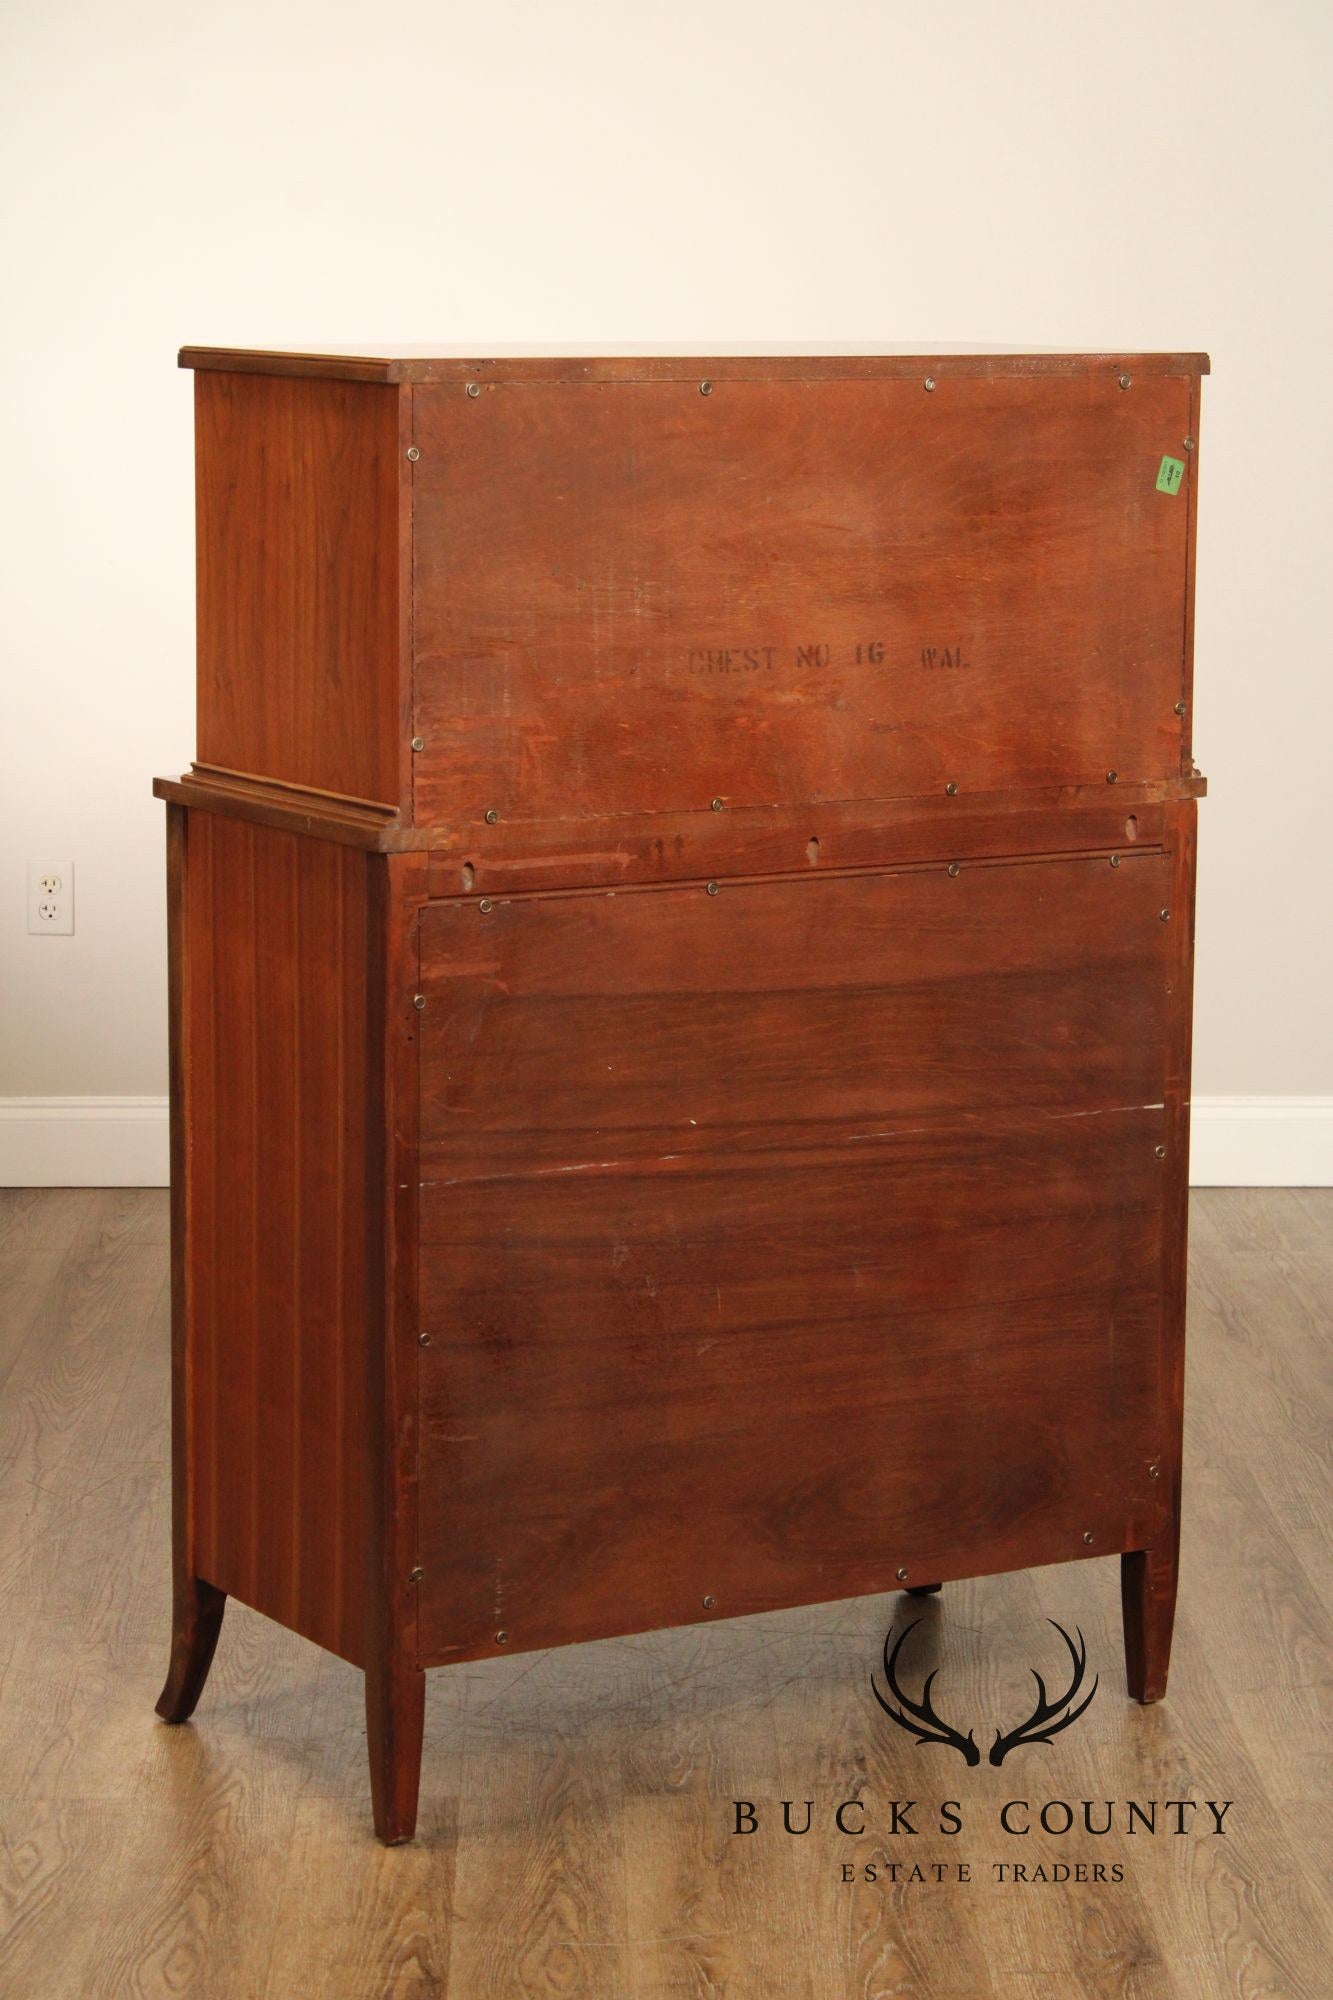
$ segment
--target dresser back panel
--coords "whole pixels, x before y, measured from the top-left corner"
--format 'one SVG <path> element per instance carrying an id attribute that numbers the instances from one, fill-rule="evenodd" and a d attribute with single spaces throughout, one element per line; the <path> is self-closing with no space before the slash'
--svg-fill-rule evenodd
<path id="1" fill-rule="evenodd" d="M 720 379 L 705 396 L 694 381 L 482 381 L 471 397 L 460 382 L 414 389 L 414 729 L 425 745 L 413 763 L 417 824 L 479 823 L 485 811 L 537 820 L 745 805 L 981 791 L 1179 775 L 1186 763 L 1179 701 L 1185 698 L 1193 376 L 1145 374 L 1123 390 L 1112 365 L 1080 375 L 941 377 L 932 392 L 919 379 Z M 1189 462 L 1178 493 L 1157 487 L 1163 456 Z"/>
<path id="2" fill-rule="evenodd" d="M 1161 1322 L 1165 1041 L 1170 979 L 1168 856 L 1142 851 L 1112 869 L 1105 857 L 847 876 L 650 891 L 430 905 L 422 912 L 421 1199 L 421 1648 L 426 1661 L 490 1652 L 496 1629 L 532 1647 L 691 1619 L 707 1594 L 731 1614 L 891 1588 L 904 1548 L 947 1575 L 1048 1561 L 1145 1532 L 1155 1501 L 1146 1466 L 1162 1448 Z M 965 1558 L 949 1537 L 959 1518 L 973 1523 Z"/>

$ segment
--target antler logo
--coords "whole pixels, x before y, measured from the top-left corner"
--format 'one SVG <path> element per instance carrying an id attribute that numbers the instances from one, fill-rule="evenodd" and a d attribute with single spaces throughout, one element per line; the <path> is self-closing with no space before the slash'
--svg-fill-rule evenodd
<path id="1" fill-rule="evenodd" d="M 970 1728 L 965 1736 L 937 1714 L 930 1699 L 938 1668 L 926 1677 L 919 1702 L 911 1700 L 897 1680 L 897 1660 L 904 1643 L 920 1619 L 905 1627 L 890 1651 L 891 1628 L 885 1638 L 883 1653 L 884 1678 L 897 1706 L 882 1694 L 872 1674 L 871 1685 L 876 1700 L 889 1718 L 913 1737 L 919 1746 L 941 1744 L 956 1749 L 970 1767 L 979 1764 L 981 1755 Z M 1073 1674 L 1066 1694 L 1053 1701 L 1048 1698 L 1045 1682 L 1036 1669 L 1030 1669 L 1038 1691 L 1038 1702 L 1030 1715 L 1012 1731 L 997 1730 L 988 1760 L 998 1767 L 1012 1750 L 1031 1744 L 1046 1743 L 1085 1712 L 1097 1690 L 1100 1678 L 1096 1676 L 1087 1694 L 1074 1706 L 1086 1672 L 1086 1645 L 1080 1629 L 1076 1627 L 1078 1645 L 1057 1621 L 1050 1620 L 1069 1651 Z"/>
<path id="2" fill-rule="evenodd" d="M 903 1630 L 890 1654 L 889 1647 L 892 1629 L 886 1635 L 883 1654 L 884 1675 L 889 1689 L 901 1706 L 895 1708 L 881 1693 L 872 1675 L 871 1684 L 876 1700 L 893 1721 L 914 1736 L 918 1745 L 943 1744 L 958 1750 L 970 1767 L 980 1763 L 980 1753 L 970 1729 L 965 1738 L 936 1714 L 931 1705 L 930 1695 L 938 1670 L 932 1670 L 925 1681 L 920 1702 L 913 1702 L 899 1686 L 896 1676 L 897 1657 L 903 1645 L 920 1620 L 915 1620 Z"/>
<path id="3" fill-rule="evenodd" d="M 1091 1702 L 1099 1684 L 1099 1677 L 1095 1677 L 1091 1688 L 1079 1704 L 1073 1706 L 1082 1684 L 1086 1667 L 1086 1644 L 1078 1627 L 1078 1647 L 1056 1620 L 1049 1620 L 1064 1641 L 1071 1657 L 1072 1677 L 1067 1693 L 1053 1702 L 1048 1700 L 1044 1680 L 1034 1668 L 1030 1670 L 1038 1691 L 1038 1702 L 1031 1715 L 1015 1729 L 1006 1734 L 997 1729 L 995 1741 L 990 1752 L 990 1763 L 999 1766 L 1010 1750 L 1029 1744 L 1050 1743 L 1054 1735 L 1068 1726 L 1082 1715 Z"/>

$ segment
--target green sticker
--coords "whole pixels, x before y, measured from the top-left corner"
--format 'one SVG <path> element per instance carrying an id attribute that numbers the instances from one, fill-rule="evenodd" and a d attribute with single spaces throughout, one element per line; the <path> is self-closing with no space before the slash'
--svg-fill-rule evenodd
<path id="1" fill-rule="evenodd" d="M 1156 490 L 1175 496 L 1179 490 L 1185 470 L 1184 462 L 1170 456 L 1163 456 L 1156 481 Z"/>

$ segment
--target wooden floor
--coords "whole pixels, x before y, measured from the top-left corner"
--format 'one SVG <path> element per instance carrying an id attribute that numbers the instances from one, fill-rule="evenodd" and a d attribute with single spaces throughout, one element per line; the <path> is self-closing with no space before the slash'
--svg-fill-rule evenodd
<path id="1" fill-rule="evenodd" d="M 386 1851 L 371 1838 L 359 1674 L 233 1603 L 195 1725 L 171 1730 L 153 1717 L 168 1637 L 166 1196 L 156 1191 L 0 1193 L 0 1992 L 9 2000 L 218 1996 L 218 2000 L 526 1996 L 958 1996 L 1326 1996 L 1332 1991 L 1324 1873 L 1330 1849 L 1328 1331 L 1333 1298 L 1333 1193 L 1211 1191 L 1194 1200 L 1186 1539 L 1171 1697 L 1143 1711 L 1123 1699 L 1116 1562 L 1105 1560 L 953 1586 L 933 1600 L 878 1599 L 456 1668 L 431 1676 L 420 1840 Z M 868 1686 L 887 1624 L 909 1610 L 929 1622 L 909 1643 L 941 1668 L 935 1696 L 988 1746 L 994 1721 L 1023 1714 L 1030 1665 L 1059 1665 L 1047 1616 L 1081 1625 L 1102 1686 L 1086 1716 L 1052 1744 L 969 1770 L 950 1750 L 921 1750 L 882 1717 Z M 1233 1800 L 1225 1833 L 1003 1836 L 994 1816 L 1011 1798 L 1086 1800 Z M 1033 1871 L 1062 1862 L 1121 1867 L 1120 1883 L 1040 1882 Z M 816 1801 L 813 1830 L 797 1839 L 780 1830 L 781 1798 Z M 832 1809 L 853 1796 L 865 1800 L 866 1837 L 839 1835 Z M 916 1799 L 917 1838 L 889 1834 L 892 1800 Z M 730 1834 L 734 1797 L 757 1803 L 759 1831 Z M 936 1830 L 938 1801 L 954 1798 L 966 1820 L 958 1836 Z M 844 1885 L 842 1863 L 879 1865 L 881 1880 Z M 884 1885 L 892 1858 L 932 1879 Z M 933 1866 L 962 1862 L 973 1880 L 935 1882 Z M 1018 1860 L 1030 1879 L 996 1881 L 992 1863 Z"/>

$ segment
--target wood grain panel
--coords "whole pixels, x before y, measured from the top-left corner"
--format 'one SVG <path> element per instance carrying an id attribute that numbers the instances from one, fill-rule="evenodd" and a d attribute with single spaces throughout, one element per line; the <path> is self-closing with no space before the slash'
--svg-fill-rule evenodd
<path id="1" fill-rule="evenodd" d="M 487 1651 L 497 1642 L 534 1646 L 681 1621 L 711 1595 L 721 1611 L 750 1611 L 888 1587 L 900 1565 L 925 1580 L 1080 1555 L 1090 1546 L 1125 1548 L 1160 1528 L 1161 1494 L 1146 1472 L 1162 1451 L 1163 1026 L 1168 972 L 1167 856 L 1140 853 L 1113 870 L 1104 859 L 739 885 L 703 889 L 434 906 L 423 913 L 422 1187 L 421 1644 L 427 1662 Z"/>
<path id="2" fill-rule="evenodd" d="M 367 1264 L 367 858 L 352 850 L 206 814 L 191 815 L 187 829 L 183 964 L 188 1110 L 185 1267 L 192 1573 L 353 1661 L 364 1660 L 367 1434 Z"/>
<path id="3" fill-rule="evenodd" d="M 1185 693 L 1187 497 L 1155 490 L 1162 455 L 1181 455 L 1192 411 L 1190 377 L 1143 375 L 1122 390 L 1111 372 L 1067 376 L 941 377 L 930 394 L 918 379 L 720 380 L 703 396 L 696 382 L 481 383 L 475 397 L 445 386 L 415 389 L 415 729 L 427 745 L 414 766 L 417 822 L 476 819 L 485 808 L 524 818 L 685 809 L 719 795 L 735 804 L 813 801 L 1099 780 L 1166 776 L 1184 769 L 1179 701 Z"/>
<path id="4" fill-rule="evenodd" d="M 878 802 L 824 802 L 813 811 L 805 805 L 670 814 L 597 816 L 577 821 L 464 823 L 448 827 L 414 827 L 383 808 L 364 806 L 274 783 L 195 770 L 178 778 L 155 778 L 153 792 L 162 800 L 379 852 L 427 851 L 430 858 L 429 895 L 442 896 L 495 887 L 521 890 L 660 882 L 717 874 L 781 873 L 814 865 L 873 866 L 910 859 L 1068 852 L 1160 844 L 1165 804 L 1207 794 L 1200 774 L 1135 784 L 1050 787 L 1033 791 Z"/>
<path id="5" fill-rule="evenodd" d="M 998 1110 L 1085 1113 L 1163 1103 L 1169 924 L 1161 922 L 1172 876 L 1167 856 L 1140 852 L 1111 867 L 1105 857 L 841 877 L 828 875 L 637 894 L 433 905 L 423 913 L 422 1174 L 464 1184 L 512 1172 L 599 1173 L 614 1161 L 725 1165 L 738 1154 L 872 1150 L 895 1120 L 948 1113 L 966 1119 Z"/>
<path id="6" fill-rule="evenodd" d="M 1162 1114 L 1143 1111 L 1025 1128 L 1001 1120 L 983 1134 L 931 1131 L 858 1158 L 674 1175 L 644 1172 L 423 1191 L 422 1509 L 422 1652 L 428 1663 L 491 1650 L 497 1628 L 516 1646 L 537 1646 L 684 1621 L 712 1594 L 723 1616 L 890 1588 L 899 1565 L 924 1581 L 1083 1555 L 1085 1531 L 1103 1549 L 1131 1547 L 1155 1525 L 1159 1503 L 1146 1469 L 1160 1448 L 1158 1367 L 1160 1199 L 1153 1149 Z"/>
<path id="7" fill-rule="evenodd" d="M 437 897 L 597 886 L 616 887 L 726 876 L 759 876 L 891 865 L 904 862 L 990 859 L 1084 851 L 1114 852 L 1160 845 L 1165 812 L 1161 801 L 1141 798 L 1147 787 L 1124 787 L 1115 793 L 1102 784 L 1093 795 L 1049 796 L 1037 805 L 1031 793 L 977 801 L 958 798 L 715 811 L 588 821 L 517 822 L 451 829 L 430 852 L 429 885 Z"/>
<path id="8" fill-rule="evenodd" d="M 720 380 L 907 379 L 920 383 L 924 370 L 938 377 L 1077 376 L 1197 376 L 1210 372 L 1209 356 L 1201 352 L 1089 353 L 1051 351 L 1028 353 L 997 347 L 977 351 L 958 348 L 926 354 L 902 345 L 881 347 L 876 353 L 794 353 L 760 356 L 736 354 L 652 356 L 628 352 L 598 357 L 504 353 L 479 358 L 474 351 L 428 354 L 419 348 L 394 345 L 367 356 L 335 347 L 317 353 L 185 346 L 177 357 L 182 368 L 362 381 L 416 383 L 446 382 L 461 392 L 469 380 L 575 382 L 680 381 L 696 385 L 701 377 Z"/>
<path id="9" fill-rule="evenodd" d="M 209 372 L 196 378 L 198 597 L 198 762 L 203 765 L 397 807 L 401 798 L 400 772 L 410 733 L 400 698 L 402 639 L 400 516 L 407 508 L 398 390 L 386 387 Z"/>

